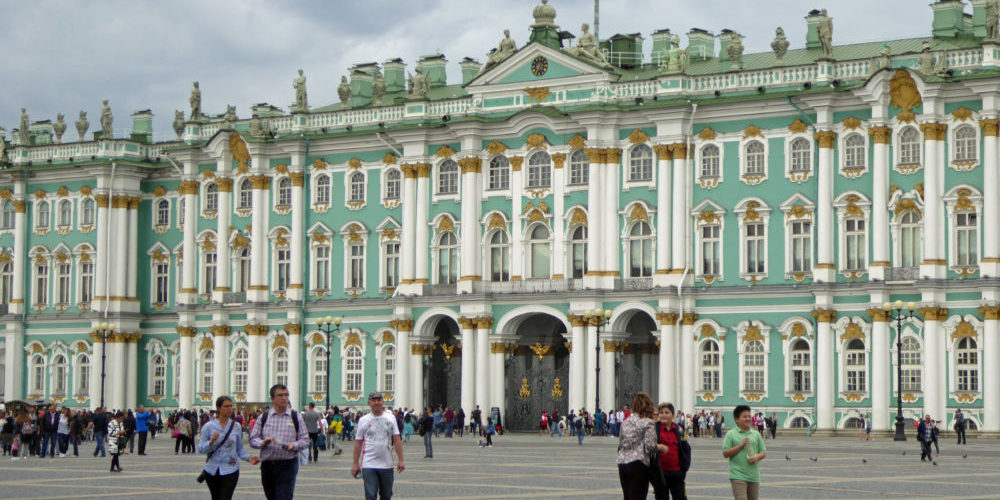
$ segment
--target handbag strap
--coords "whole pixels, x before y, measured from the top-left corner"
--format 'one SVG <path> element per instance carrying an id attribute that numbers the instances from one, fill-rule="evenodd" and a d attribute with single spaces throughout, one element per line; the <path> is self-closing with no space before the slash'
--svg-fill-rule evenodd
<path id="1" fill-rule="evenodd" d="M 234 423 L 231 419 L 228 428 L 223 438 L 217 446 L 207 455 L 206 462 L 208 462 L 214 454 L 228 439 L 234 427 Z"/>

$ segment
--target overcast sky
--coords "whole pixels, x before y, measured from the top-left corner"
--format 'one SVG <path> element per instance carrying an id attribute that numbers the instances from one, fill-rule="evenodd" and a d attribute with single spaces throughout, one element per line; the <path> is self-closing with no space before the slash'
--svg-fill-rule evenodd
<path id="1" fill-rule="evenodd" d="M 111 99 L 116 136 L 131 128 L 131 112 L 149 108 L 156 114 L 154 131 L 158 141 L 174 137 L 170 126 L 175 109 L 190 112 L 187 101 L 192 81 L 200 80 L 204 113 L 223 113 L 227 104 L 236 105 L 239 118 L 246 118 L 253 103 L 267 102 L 287 110 L 295 95 L 291 84 L 298 67 L 307 75 L 310 106 L 317 107 L 337 102 L 336 85 L 352 64 L 402 57 L 411 71 L 418 56 L 441 51 L 449 60 L 449 83 L 460 83 L 459 61 L 468 55 L 483 63 L 486 53 L 497 45 L 506 27 L 519 46 L 526 44 L 536 0 L 504 0 L 485 2 L 470 0 L 371 0 L 346 2 L 338 0 L 238 1 L 192 0 L 90 0 L 86 1 L 8 0 L 1 2 L 0 45 L 5 48 L 0 86 L 0 126 L 9 132 L 18 126 L 20 107 L 26 107 L 33 122 L 65 114 L 69 126 L 63 140 L 77 140 L 73 123 L 82 109 L 88 112 L 92 131 L 98 127 L 101 99 Z M 601 4 L 600 36 L 639 32 L 644 36 L 647 56 L 651 45 L 650 33 L 664 27 L 682 35 L 695 26 L 717 33 L 726 27 L 744 34 L 747 53 L 768 51 L 775 27 L 783 26 L 793 49 L 805 45 L 805 16 L 810 9 L 826 7 L 834 20 L 834 44 L 928 36 L 931 28 L 931 0 L 849 0 L 804 2 L 799 0 L 604 0 Z M 552 0 L 560 27 L 579 35 L 581 23 L 594 21 L 594 0 Z"/>

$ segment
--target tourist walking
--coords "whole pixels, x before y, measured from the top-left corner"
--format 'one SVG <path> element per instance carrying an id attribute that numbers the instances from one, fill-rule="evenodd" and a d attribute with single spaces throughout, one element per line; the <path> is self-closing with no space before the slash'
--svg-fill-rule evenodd
<path id="1" fill-rule="evenodd" d="M 70 411 L 68 408 L 64 407 L 61 412 L 57 426 L 57 432 L 59 455 L 61 457 L 66 457 L 69 445 L 70 431 Z"/>
<path id="2" fill-rule="evenodd" d="M 632 404 L 633 412 L 620 424 L 617 463 L 624 500 L 643 500 L 647 498 L 650 481 L 649 467 L 651 454 L 657 449 L 657 438 L 653 418 L 655 411 L 654 405 L 649 395 L 643 392 L 639 392 L 634 396 Z"/>
<path id="3" fill-rule="evenodd" d="M 144 406 L 140 405 L 134 415 L 135 425 L 135 431 L 138 437 L 138 455 L 146 455 L 145 451 L 149 430 L 148 424 L 149 426 L 150 413 L 145 410 Z"/>
<path id="4" fill-rule="evenodd" d="M 397 455 L 396 470 L 402 472 L 405 468 L 402 445 L 400 438 L 398 423 L 392 414 L 384 411 L 384 402 L 382 392 L 373 392 L 369 394 L 368 403 L 371 412 L 361 417 L 357 426 L 351 472 L 353 476 L 363 475 L 365 500 L 388 500 L 392 498 L 393 474 L 393 464 L 391 450 L 394 449 Z"/>
<path id="5" fill-rule="evenodd" d="M 939 422 L 932 419 L 931 424 L 931 437 L 932 441 L 935 451 L 935 456 L 940 456 L 940 452 L 939 448 L 938 439 L 940 430 L 938 426 Z"/>
<path id="6" fill-rule="evenodd" d="M 424 458 L 433 458 L 432 439 L 434 422 L 430 407 L 425 409 L 423 416 L 422 416 L 417 423 L 417 431 L 423 438 L 425 449 L 425 453 Z"/>
<path id="7" fill-rule="evenodd" d="M 269 391 L 272 404 L 272 408 L 261 416 L 251 432 L 249 441 L 252 448 L 261 450 L 260 456 L 261 466 L 261 482 L 267 500 L 290 500 L 293 496 L 299 464 L 298 459 L 298 452 L 309 447 L 309 438 L 302 416 L 289 407 L 289 391 L 284 384 L 275 384 Z"/>
<path id="8" fill-rule="evenodd" d="M 228 500 L 232 498 L 239 478 L 239 460 L 247 461 L 253 465 L 259 464 L 259 457 L 251 456 L 243 447 L 241 425 L 232 418 L 234 408 L 233 401 L 227 396 L 219 396 L 216 401 L 216 418 L 209 421 L 201 429 L 197 449 L 198 453 L 207 455 L 202 475 L 198 477 L 206 482 L 213 500 Z"/>
<path id="9" fill-rule="evenodd" d="M 493 445 L 492 436 L 497 433 L 496 426 L 491 418 L 487 416 L 487 421 L 483 429 L 483 434 L 485 438 L 485 442 L 483 444 L 484 447 L 492 447 Z"/>
<path id="10" fill-rule="evenodd" d="M 658 416 L 656 426 L 656 431 L 659 454 L 659 461 L 658 465 L 663 475 L 659 475 L 652 471 L 653 477 L 654 495 L 657 500 L 686 500 L 685 479 L 691 463 L 691 452 L 690 445 L 685 438 L 683 429 L 674 423 L 675 408 L 671 403 L 661 403 L 658 408 Z"/>
<path id="11" fill-rule="evenodd" d="M 458 435 L 460 437 L 464 437 L 464 432 L 465 422 L 466 416 L 463 408 L 459 408 L 455 415 L 455 426 L 454 430 Z"/>
<path id="12" fill-rule="evenodd" d="M 917 431 L 918 437 L 921 447 L 921 461 L 934 461 L 931 452 L 931 444 L 933 440 L 932 417 L 928 414 L 925 419 L 920 421 Z"/>
<path id="13" fill-rule="evenodd" d="M 309 455 L 308 461 L 317 461 L 319 454 L 318 440 L 320 433 L 320 422 L 322 415 L 315 410 L 315 404 L 310 402 L 308 406 L 308 411 L 304 412 L 302 416 L 308 433 L 310 442 Z"/>
<path id="14" fill-rule="evenodd" d="M 110 472 L 120 472 L 123 470 L 120 465 L 119 457 L 124 451 L 127 437 L 125 428 L 123 422 L 124 414 L 120 411 L 115 414 L 113 419 L 108 423 L 108 443 L 107 450 L 112 456 L 110 467 Z"/>
<path id="15" fill-rule="evenodd" d="M 957 439 L 957 444 L 962 445 L 966 444 L 966 421 L 961 409 L 957 409 L 955 413 L 954 420 L 954 430 L 956 431 Z"/>
<path id="16" fill-rule="evenodd" d="M 474 436 L 478 435 L 482 424 L 482 411 L 479 405 L 476 405 L 475 409 L 471 412 L 470 427 L 470 433 Z"/>
<path id="17" fill-rule="evenodd" d="M 446 409 L 443 415 L 445 426 L 445 436 L 448 438 L 452 438 L 453 436 L 455 417 L 455 413 L 453 409 L 449 405 Z"/>
<path id="18" fill-rule="evenodd" d="M 192 425 L 189 419 L 186 418 L 182 413 L 178 418 L 175 427 L 175 455 L 178 454 L 178 449 L 180 449 L 180 453 L 188 453 L 188 440 L 190 435 L 192 435 Z"/>
<path id="19" fill-rule="evenodd" d="M 40 457 L 44 458 L 47 451 L 51 459 L 54 458 L 57 445 L 57 433 L 60 417 L 54 405 L 50 405 L 46 411 L 39 418 L 40 428 L 42 435 L 42 443 Z"/>
<path id="20" fill-rule="evenodd" d="M 723 444 L 723 456 L 729 460 L 729 477 L 735 500 L 757 500 L 759 496 L 760 475 L 758 465 L 766 456 L 766 450 L 763 438 L 758 430 L 753 428 L 753 420 L 750 407 L 746 405 L 738 405 L 734 410 L 733 414 L 737 427 L 727 432 Z"/>
<path id="21" fill-rule="evenodd" d="M 88 427 L 93 430 L 96 446 L 92 456 L 96 457 L 99 452 L 102 458 L 106 456 L 105 440 L 109 424 L 108 419 L 108 414 L 104 408 L 100 406 L 96 411 Z"/>
<path id="22" fill-rule="evenodd" d="M 88 422 L 85 413 L 81 411 L 71 416 L 70 421 L 70 442 L 72 443 L 74 456 L 79 456 L 79 445 L 81 441 L 85 436 Z"/>

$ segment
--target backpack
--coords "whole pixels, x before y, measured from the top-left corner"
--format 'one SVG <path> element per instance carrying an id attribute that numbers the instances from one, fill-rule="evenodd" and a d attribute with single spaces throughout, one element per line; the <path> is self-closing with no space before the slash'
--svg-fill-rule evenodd
<path id="1" fill-rule="evenodd" d="M 269 412 L 264 412 L 258 420 L 258 424 L 261 426 L 261 435 L 263 436 L 264 427 L 269 416 Z M 296 433 L 298 436 L 299 428 L 299 424 L 298 415 L 296 411 L 292 409 L 291 416 Z"/>

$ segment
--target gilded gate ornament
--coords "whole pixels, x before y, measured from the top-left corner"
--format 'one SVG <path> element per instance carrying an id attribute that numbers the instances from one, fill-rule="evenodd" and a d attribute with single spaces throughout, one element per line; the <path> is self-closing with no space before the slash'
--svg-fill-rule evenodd
<path id="1" fill-rule="evenodd" d="M 519 395 L 522 399 L 526 399 L 531 396 L 531 392 L 529 387 L 527 378 L 522 378 L 522 384 L 519 391 Z"/>
<path id="2" fill-rule="evenodd" d="M 552 346 L 542 346 L 539 341 L 535 343 L 537 344 L 528 347 L 538 356 L 539 360 L 543 360 L 543 356 L 547 355 L 550 351 Z"/>
<path id="3" fill-rule="evenodd" d="M 556 377 L 554 380 L 554 384 L 551 392 L 551 396 L 555 399 L 559 399 L 563 397 L 563 393 L 560 382 L 560 378 Z"/>

